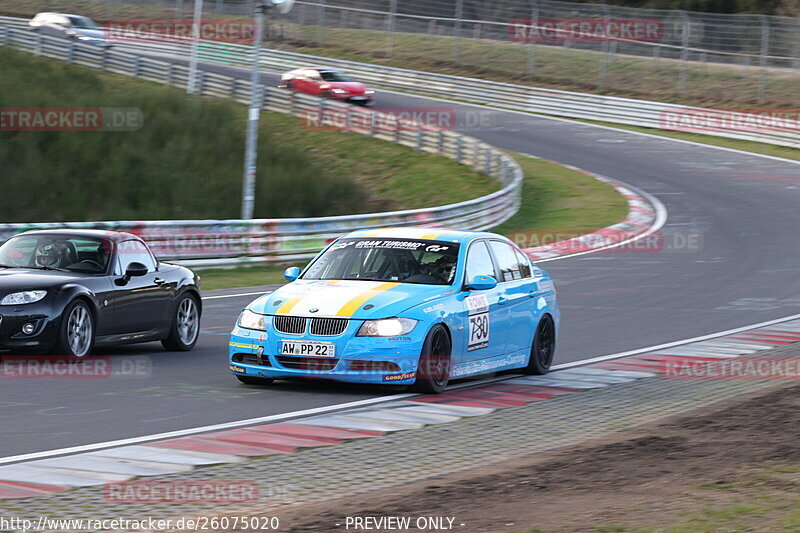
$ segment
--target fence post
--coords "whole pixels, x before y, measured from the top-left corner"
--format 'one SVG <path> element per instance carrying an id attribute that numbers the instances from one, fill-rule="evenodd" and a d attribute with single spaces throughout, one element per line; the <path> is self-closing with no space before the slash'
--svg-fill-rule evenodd
<path id="1" fill-rule="evenodd" d="M 386 39 L 386 56 L 391 58 L 393 54 L 394 42 L 395 20 L 397 9 L 397 0 L 390 0 L 389 12 L 386 19 L 386 30 L 387 34 Z"/>
<path id="2" fill-rule="evenodd" d="M 42 53 L 42 47 L 43 37 L 41 32 L 37 30 L 36 35 L 36 40 L 35 55 L 40 56 Z"/>
<path id="3" fill-rule="evenodd" d="M 460 135 L 456 137 L 456 143 L 455 158 L 456 162 L 461 163 L 462 161 L 462 147 L 463 139 Z"/>
<path id="4" fill-rule="evenodd" d="M 685 11 L 681 11 L 682 21 L 682 34 L 681 55 L 680 59 L 681 63 L 679 77 L 678 95 L 684 95 L 686 90 L 689 46 L 690 22 L 688 13 Z"/>
<path id="5" fill-rule="evenodd" d="M 1 41 L 3 46 L 8 46 L 10 41 L 9 34 L 10 33 L 9 28 L 8 28 L 4 26 L 0 26 L 0 36 L 2 36 L 2 40 Z"/>
<path id="6" fill-rule="evenodd" d="M 324 38 L 324 33 L 326 13 L 326 0 L 319 0 L 319 8 L 318 6 L 319 13 L 317 19 L 318 26 L 317 31 L 317 45 L 322 45 Z"/>
<path id="7" fill-rule="evenodd" d="M 170 63 L 168 66 L 168 70 L 166 78 L 166 86 L 172 86 L 174 77 L 174 64 Z"/>
<path id="8" fill-rule="evenodd" d="M 373 112 L 370 115 L 370 126 L 369 137 L 374 137 L 376 132 L 376 114 L 377 113 Z"/>
<path id="9" fill-rule="evenodd" d="M 68 63 L 70 64 L 74 63 L 75 45 L 75 41 L 70 39 L 69 43 L 68 58 Z"/>
<path id="10" fill-rule="evenodd" d="M 531 40 L 530 44 L 527 71 L 527 78 L 533 78 L 534 76 L 536 57 L 536 43 L 537 41 L 536 36 L 538 32 L 538 28 L 539 8 L 538 1 L 534 0 L 531 12 L 531 18 L 530 22 L 532 31 L 531 34 Z"/>
<path id="11" fill-rule="evenodd" d="M 421 151 L 423 147 L 424 141 L 424 136 L 425 132 L 424 129 L 420 128 L 419 130 L 418 128 L 416 143 L 414 150 L 417 151 Z"/>
<path id="12" fill-rule="evenodd" d="M 763 100 L 765 95 L 767 75 L 768 66 L 769 44 L 769 35 L 770 31 L 769 20 L 766 15 L 759 15 L 761 22 L 761 41 L 760 64 L 761 66 L 759 78 L 758 93 L 759 102 Z"/>
<path id="13" fill-rule="evenodd" d="M 141 56 L 136 56 L 134 63 L 134 77 L 140 77 L 141 73 Z"/>
<path id="14" fill-rule="evenodd" d="M 598 85 L 597 90 L 602 92 L 605 88 L 607 80 L 607 74 L 610 50 L 610 38 L 605 31 L 603 36 L 601 61 L 600 63 Z M 608 29 L 609 23 L 609 5 L 603 5 L 604 14 L 603 19 L 604 26 Z"/>
<path id="15" fill-rule="evenodd" d="M 461 29 L 463 17 L 463 0 L 456 0 L 455 11 L 454 41 L 453 58 L 453 63 L 458 63 L 460 59 L 461 47 Z"/>

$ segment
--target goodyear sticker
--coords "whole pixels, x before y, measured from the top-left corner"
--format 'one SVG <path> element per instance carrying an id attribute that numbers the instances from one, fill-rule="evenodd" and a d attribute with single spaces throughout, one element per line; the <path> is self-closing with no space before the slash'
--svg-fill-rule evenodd
<path id="1" fill-rule="evenodd" d="M 256 350 L 260 347 L 259 346 L 254 344 L 250 344 L 235 342 L 231 341 L 229 344 L 230 347 Z"/>
<path id="2" fill-rule="evenodd" d="M 416 372 L 412 371 L 413 372 L 408 372 L 400 374 L 386 375 L 383 376 L 383 382 L 399 381 L 411 379 L 415 378 Z"/>
<path id="3" fill-rule="evenodd" d="M 231 364 L 229 366 L 230 371 L 240 373 L 246 373 L 246 371 L 244 368 Z"/>

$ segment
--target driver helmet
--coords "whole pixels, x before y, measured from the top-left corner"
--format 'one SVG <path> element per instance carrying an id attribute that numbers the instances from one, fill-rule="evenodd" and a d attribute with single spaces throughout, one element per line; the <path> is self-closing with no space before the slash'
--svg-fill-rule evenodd
<path id="1" fill-rule="evenodd" d="M 451 255 L 444 255 L 435 262 L 436 267 L 436 271 L 443 281 L 449 282 L 454 274 L 455 256 Z"/>
<path id="2" fill-rule="evenodd" d="M 41 267 L 55 268 L 60 267 L 63 256 L 61 248 L 55 243 L 49 243 L 39 247 L 38 248 L 35 255 L 35 265 Z"/>

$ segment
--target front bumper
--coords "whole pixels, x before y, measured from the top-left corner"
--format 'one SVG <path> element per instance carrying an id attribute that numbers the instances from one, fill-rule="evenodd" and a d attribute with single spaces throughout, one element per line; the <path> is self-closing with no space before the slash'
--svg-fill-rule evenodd
<path id="1" fill-rule="evenodd" d="M 59 322 L 58 318 L 51 317 L 51 308 L 45 301 L 33 304 L 27 304 L 19 306 L 0 306 L 0 351 L 29 352 L 46 352 L 52 349 L 55 343 Z M 37 325 L 34 333 L 30 335 L 24 335 L 21 331 L 22 326 L 29 322 L 33 322 Z"/>
<path id="2" fill-rule="evenodd" d="M 361 96 L 339 95 L 334 95 L 334 99 L 354 104 L 359 105 L 365 106 L 371 104 L 372 100 L 369 96 Z"/>
<path id="3" fill-rule="evenodd" d="M 358 323 L 350 326 L 343 334 L 334 337 L 310 335 L 286 335 L 271 329 L 265 332 L 235 327 L 230 336 L 229 349 L 229 364 L 231 373 L 235 375 L 279 379 L 304 378 L 359 383 L 410 385 L 416 381 L 416 372 L 425 335 L 424 329 L 419 326 L 408 335 L 397 337 L 358 337 L 354 335 L 362 321 L 350 321 Z M 334 358 L 285 356 L 279 354 L 282 340 L 301 341 L 326 341 L 335 344 L 336 353 Z M 385 364 L 390 363 L 391 369 Z"/>

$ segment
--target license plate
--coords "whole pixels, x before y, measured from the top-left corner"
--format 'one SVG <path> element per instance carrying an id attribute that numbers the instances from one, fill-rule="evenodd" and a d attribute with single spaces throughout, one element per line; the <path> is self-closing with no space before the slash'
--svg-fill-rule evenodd
<path id="1" fill-rule="evenodd" d="M 335 357 L 335 344 L 328 342 L 311 341 L 305 342 L 290 341 L 284 340 L 282 343 L 281 354 L 291 356 L 318 357 L 326 357 L 330 358 Z"/>

